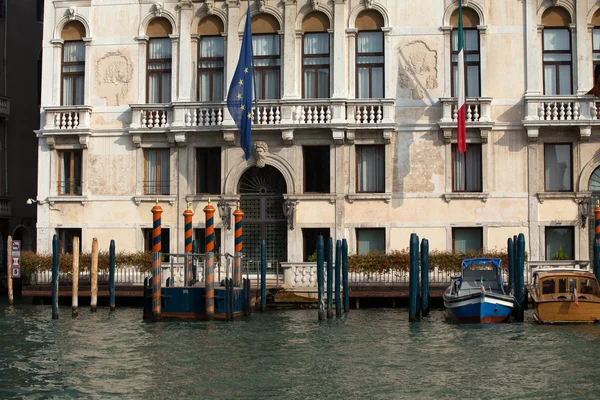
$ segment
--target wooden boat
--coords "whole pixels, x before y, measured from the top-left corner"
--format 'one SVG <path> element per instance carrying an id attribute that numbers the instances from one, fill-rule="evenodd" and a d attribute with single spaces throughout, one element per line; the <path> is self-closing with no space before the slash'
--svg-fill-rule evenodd
<path id="1" fill-rule="evenodd" d="M 597 279 L 593 272 L 581 265 L 574 263 L 570 266 L 559 266 L 555 265 L 544 265 L 532 269 L 532 283 L 528 289 L 533 302 L 534 316 L 539 323 L 592 323 L 600 321 L 600 293 Z"/>
<path id="2" fill-rule="evenodd" d="M 515 301 L 515 297 L 505 292 L 502 280 L 502 269 L 500 259 L 490 258 L 471 258 L 462 260 L 461 276 L 452 277 L 452 283 L 446 290 L 443 296 L 445 306 L 456 320 L 460 322 L 489 324 L 505 322 L 510 317 Z"/>

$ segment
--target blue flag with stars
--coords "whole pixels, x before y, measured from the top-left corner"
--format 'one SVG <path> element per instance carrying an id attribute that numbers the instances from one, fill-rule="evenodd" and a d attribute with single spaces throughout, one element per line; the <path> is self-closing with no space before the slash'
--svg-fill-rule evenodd
<path id="1" fill-rule="evenodd" d="M 253 79 L 252 60 L 252 42 L 250 13 L 248 9 L 242 42 L 239 60 L 227 96 L 227 107 L 233 119 L 240 130 L 241 146 L 244 151 L 246 160 L 250 157 L 251 151 L 252 100 L 253 88 L 252 83 Z"/>

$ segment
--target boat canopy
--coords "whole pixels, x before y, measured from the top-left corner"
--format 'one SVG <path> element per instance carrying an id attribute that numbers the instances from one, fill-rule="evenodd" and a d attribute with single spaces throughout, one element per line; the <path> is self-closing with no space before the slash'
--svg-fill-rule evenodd
<path id="1" fill-rule="evenodd" d="M 498 258 L 469 258 L 467 259 L 463 259 L 462 264 L 462 269 L 465 269 L 473 265 L 491 265 L 499 269 L 502 269 L 501 262 L 502 261 Z"/>

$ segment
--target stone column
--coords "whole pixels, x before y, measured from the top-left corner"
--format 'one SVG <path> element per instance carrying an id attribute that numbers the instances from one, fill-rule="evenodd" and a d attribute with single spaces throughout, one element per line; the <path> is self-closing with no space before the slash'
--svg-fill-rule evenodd
<path id="1" fill-rule="evenodd" d="M 574 93 L 583 95 L 592 88 L 594 84 L 593 80 L 592 59 L 591 61 L 592 49 L 591 30 L 587 22 L 587 6 L 582 2 L 576 2 L 576 31 L 574 36 L 574 40 L 576 44 L 576 53 L 573 58 L 576 62 L 577 80 L 575 81 L 577 86 L 574 90 Z"/>
<path id="2" fill-rule="evenodd" d="M 356 98 L 356 39 L 358 31 L 357 29 L 347 29 L 346 31 L 348 43 L 348 58 L 349 62 L 348 67 L 348 87 L 347 98 L 352 99 Z M 338 70 L 333 73 L 337 74 Z"/>
<path id="3" fill-rule="evenodd" d="M 395 94 L 395 89 L 391 89 L 395 86 L 392 85 L 392 60 L 394 56 L 391 46 L 390 34 L 393 28 L 389 27 L 383 27 L 384 53 L 386 55 L 384 58 L 384 98 L 394 98 Z"/>
<path id="4" fill-rule="evenodd" d="M 526 60 L 526 95 L 537 95 L 541 94 L 541 76 L 540 72 L 542 67 L 541 61 L 541 57 L 536 10 L 537 10 L 537 0 L 526 0 L 525 17 L 525 44 L 527 51 L 525 52 Z"/>
<path id="5" fill-rule="evenodd" d="M 285 0 L 284 22 L 283 39 L 283 46 L 280 50 L 280 54 L 283 53 L 281 69 L 283 77 L 282 99 L 293 99 L 298 98 L 296 89 L 297 83 L 295 76 L 297 68 L 296 67 L 296 34 L 295 23 L 297 12 L 296 5 L 294 0 Z"/>
<path id="6" fill-rule="evenodd" d="M 65 42 L 61 39 L 55 39 L 51 41 L 52 47 L 52 79 L 50 80 L 52 83 L 52 94 L 50 104 L 43 104 L 46 105 L 61 105 L 61 99 L 62 81 L 61 77 L 62 55 L 62 47 Z M 48 79 L 44 79 L 43 82 L 48 82 Z M 46 126 L 48 123 L 46 120 Z M 41 93 L 44 95 L 44 92 Z"/>
<path id="7" fill-rule="evenodd" d="M 241 41 L 241 36 L 239 35 L 238 28 L 240 20 L 240 9 L 238 3 L 233 1 L 228 3 L 227 32 L 227 39 L 225 43 L 225 70 L 226 74 L 225 85 L 225 96 L 236 69 L 239 56 Z M 224 125 L 233 123 L 233 120 L 226 106 L 224 108 L 223 123 Z"/>
<path id="8" fill-rule="evenodd" d="M 333 84 L 332 99 L 347 98 L 347 79 L 346 81 L 347 71 L 346 40 L 345 29 L 346 31 L 346 20 L 345 15 L 346 5 L 344 0 L 335 0 L 334 5 L 333 32 L 333 40 L 331 66 L 331 72 L 333 76 Z"/>
<path id="9" fill-rule="evenodd" d="M 178 75 L 179 67 L 179 42 L 180 36 L 176 34 L 170 34 L 169 37 L 172 42 L 172 64 L 171 69 L 172 73 L 171 80 L 171 102 L 176 101 L 178 97 L 179 87 L 179 73 Z"/>
<path id="10" fill-rule="evenodd" d="M 192 80 L 191 37 L 190 27 L 193 16 L 193 10 L 191 1 L 182 1 L 179 3 L 180 9 L 180 24 L 179 29 L 180 33 L 179 44 L 179 68 L 177 72 L 174 68 L 173 71 L 173 76 L 178 75 L 179 87 L 177 101 L 190 101 L 191 99 Z"/>
<path id="11" fill-rule="evenodd" d="M 146 63 L 147 51 L 147 47 L 149 39 L 148 36 L 139 36 L 135 38 L 139 42 L 138 53 L 138 89 L 137 98 L 135 103 L 140 104 L 146 103 L 146 91 L 147 87 L 146 80 L 146 70 L 147 66 Z"/>
<path id="12" fill-rule="evenodd" d="M 536 195 L 538 191 L 543 191 L 543 187 L 538 186 L 543 185 L 544 181 L 539 179 L 543 172 L 539 170 L 543 167 L 543 144 L 530 141 L 527 147 L 528 155 L 528 183 L 529 191 L 528 195 L 529 209 L 528 214 L 529 224 L 529 238 L 528 242 L 529 248 L 529 260 L 535 261 L 540 260 L 540 240 L 539 236 L 540 230 L 538 211 L 539 203 L 538 199 Z"/>

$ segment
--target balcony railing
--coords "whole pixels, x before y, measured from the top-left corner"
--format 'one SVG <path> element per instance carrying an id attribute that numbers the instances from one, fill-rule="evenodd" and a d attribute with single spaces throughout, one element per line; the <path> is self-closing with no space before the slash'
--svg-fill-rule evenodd
<path id="1" fill-rule="evenodd" d="M 78 196 L 82 195 L 82 180 L 77 180 L 68 179 L 64 181 L 58 181 L 58 194 L 61 195 L 78 195 Z"/>
<path id="2" fill-rule="evenodd" d="M 476 97 L 478 98 L 466 98 L 466 120 L 468 125 L 471 124 L 476 125 L 479 123 L 487 123 L 491 122 L 491 106 L 492 98 Z M 457 123 L 458 117 L 458 102 L 456 98 L 440 98 L 442 105 L 442 116 L 441 123 Z"/>
<path id="3" fill-rule="evenodd" d="M 92 108 L 91 106 L 81 105 L 75 106 L 54 106 L 44 107 L 46 114 L 46 122 L 43 130 L 65 130 L 88 129 L 90 128 L 90 120 Z"/>
<path id="4" fill-rule="evenodd" d="M 144 195 L 170 195 L 170 182 L 158 181 L 144 181 L 143 184 Z"/>
<path id="5" fill-rule="evenodd" d="M 577 95 L 564 95 L 560 96 L 525 96 L 526 108 L 525 122 L 536 124 L 534 121 L 540 121 L 540 124 L 570 124 L 574 121 L 583 121 L 596 120 L 600 119 L 599 110 L 600 106 L 596 101 L 597 97 L 585 95 L 583 96 Z"/>
<path id="6" fill-rule="evenodd" d="M 137 104 L 131 105 L 132 113 L 132 120 L 131 127 L 134 128 L 156 129 L 167 128 L 171 126 L 173 122 L 173 115 L 172 106 L 169 104 Z"/>
<path id="7" fill-rule="evenodd" d="M 0 116 L 7 117 L 10 115 L 10 101 L 8 98 L 0 96 Z"/>

